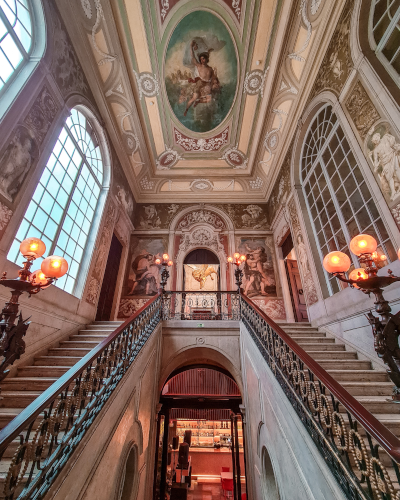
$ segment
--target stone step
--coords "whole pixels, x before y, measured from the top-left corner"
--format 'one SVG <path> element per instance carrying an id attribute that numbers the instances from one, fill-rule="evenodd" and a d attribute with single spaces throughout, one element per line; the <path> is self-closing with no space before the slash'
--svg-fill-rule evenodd
<path id="1" fill-rule="evenodd" d="M 342 383 L 342 381 L 373 382 L 388 382 L 389 378 L 386 372 L 382 371 L 378 371 L 370 369 L 361 369 L 357 370 L 347 369 L 327 369 L 328 373 L 338 382 Z"/>
<path id="2" fill-rule="evenodd" d="M 347 351 L 324 350 L 318 349 L 312 350 L 304 349 L 305 351 L 319 363 L 320 363 L 320 360 L 336 360 L 336 367 L 341 361 L 339 360 L 348 360 L 352 359 L 357 360 L 357 352 Z"/>
<path id="3" fill-rule="evenodd" d="M 291 328 L 291 327 L 296 328 L 309 327 L 313 328 L 309 322 L 303 322 L 300 323 L 296 322 L 278 322 L 277 325 L 278 323 L 280 327 L 285 330 Z"/>
<path id="4" fill-rule="evenodd" d="M 393 382 L 374 382 L 342 381 L 341 383 L 342 387 L 346 389 L 351 395 L 356 396 L 386 396 L 390 397 L 392 393 L 393 387 Z"/>
<path id="5" fill-rule="evenodd" d="M 24 408 L 13 408 L 9 407 L 11 408 L 1 408 L 0 411 L 0 429 L 4 428 L 4 427 L 16 417 L 18 416 L 23 409 Z"/>
<path id="6" fill-rule="evenodd" d="M 81 356 L 63 356 L 61 355 L 57 356 L 53 356 L 45 355 L 47 356 L 42 356 L 35 358 L 34 363 L 35 366 L 46 366 L 44 367 L 53 366 L 58 366 L 63 367 L 68 366 L 70 367 L 74 365 L 83 357 Z"/>
<path id="7" fill-rule="evenodd" d="M 58 380 L 58 377 L 48 378 L 38 376 L 36 377 L 15 377 L 7 378 L 2 382 L 1 387 L 2 392 L 5 391 L 43 391 L 50 387 L 54 382 Z"/>
<path id="8" fill-rule="evenodd" d="M 24 408 L 33 402 L 36 398 L 42 394 L 42 391 L 3 391 L 2 389 L 1 393 L 0 408 Z"/>
<path id="9" fill-rule="evenodd" d="M 24 367 L 19 367 L 17 373 L 17 377 L 41 377 L 50 378 L 54 377 L 59 378 L 71 368 L 71 366 L 28 366 Z"/>
<path id="10" fill-rule="evenodd" d="M 83 330 L 79 330 L 78 335 L 95 335 L 108 336 L 115 331 L 114 329 L 110 330 L 102 329 L 81 329 Z"/>
<path id="11" fill-rule="evenodd" d="M 73 356 L 80 356 L 81 358 L 91 351 L 93 349 L 89 348 L 53 348 L 48 350 L 48 356 L 62 356 L 66 357 Z"/>
<path id="12" fill-rule="evenodd" d="M 308 342 L 298 342 L 298 343 L 306 352 L 313 351 L 337 351 L 348 352 L 346 351 L 345 350 L 345 345 L 343 344 L 337 344 L 327 343 L 327 344 Z"/>
<path id="13" fill-rule="evenodd" d="M 86 334 L 84 335 L 74 335 L 69 338 L 70 341 L 79 341 L 77 342 L 84 341 L 91 341 L 99 343 L 105 339 L 107 339 L 109 335 L 101 335 L 97 334 L 91 335 Z"/>
<path id="14" fill-rule="evenodd" d="M 377 414 L 395 414 L 399 415 L 400 409 L 399 403 L 396 403 L 392 401 L 390 396 L 354 396 L 370 413 Z"/>
<path id="15" fill-rule="evenodd" d="M 95 321 L 90 325 L 87 326 L 95 326 L 93 325 L 101 326 L 103 325 L 108 326 L 113 326 L 117 327 L 124 323 L 122 322 L 124 321 Z"/>
<path id="16" fill-rule="evenodd" d="M 95 341 L 75 340 L 67 340 L 69 341 L 64 341 L 59 343 L 59 348 L 65 349 L 75 348 L 73 349 L 80 348 L 87 348 L 91 350 L 92 349 L 96 347 L 100 343 Z"/>
<path id="17" fill-rule="evenodd" d="M 326 334 L 316 331 L 311 331 L 305 330 L 303 331 L 299 330 L 297 331 L 285 331 L 285 333 L 286 333 L 293 338 L 294 337 L 325 337 L 326 339 Z"/>
<path id="18" fill-rule="evenodd" d="M 316 356 L 311 356 L 326 370 L 332 370 L 350 371 L 354 371 L 358 368 L 361 370 L 371 370 L 371 362 L 366 360 L 359 360 L 355 357 L 348 359 L 341 359 L 341 360 L 329 358 L 326 357 L 326 352 L 322 353 L 318 352 Z M 355 354 L 348 351 L 345 351 L 346 354 Z"/>
<path id="19" fill-rule="evenodd" d="M 290 337 L 294 340 L 299 344 L 310 343 L 334 344 L 335 344 L 335 339 L 326 337 L 314 336 L 308 337 L 310 336 L 300 336 L 297 335 Z"/>

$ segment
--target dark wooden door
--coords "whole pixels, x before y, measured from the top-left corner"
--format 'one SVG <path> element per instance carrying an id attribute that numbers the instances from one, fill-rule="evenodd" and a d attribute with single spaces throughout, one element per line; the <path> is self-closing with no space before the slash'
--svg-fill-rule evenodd
<path id="1" fill-rule="evenodd" d="M 122 252 L 122 245 L 116 236 L 113 235 L 112 239 L 103 281 L 99 299 L 96 317 L 96 321 L 110 321 L 112 307 L 116 285 Z"/>
<path id="2" fill-rule="evenodd" d="M 286 259 L 286 266 L 290 288 L 293 306 L 297 322 L 308 322 L 307 309 L 303 290 L 297 260 Z"/>

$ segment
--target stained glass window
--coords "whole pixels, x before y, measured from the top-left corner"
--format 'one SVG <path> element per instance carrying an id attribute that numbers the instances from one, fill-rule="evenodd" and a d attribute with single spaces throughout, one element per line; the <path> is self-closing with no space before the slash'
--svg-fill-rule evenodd
<path id="1" fill-rule="evenodd" d="M 339 250 L 349 255 L 355 267 L 360 267 L 356 257 L 348 249 L 350 240 L 359 233 L 371 234 L 378 242 L 378 253 L 387 255 L 387 260 L 382 262 L 382 266 L 396 259 L 396 253 L 380 214 L 348 141 L 331 106 L 325 106 L 318 114 L 311 124 L 303 146 L 301 165 L 301 174 L 303 190 L 314 231 L 316 241 L 322 263 L 324 256 L 331 251 Z M 338 292 L 341 286 L 338 280 L 326 274 L 327 281 L 331 294 Z"/>
<path id="2" fill-rule="evenodd" d="M 56 254 L 62 256 L 68 261 L 69 267 L 68 273 L 57 281 L 57 286 L 73 294 L 76 279 L 87 242 L 103 181 L 103 167 L 101 154 L 95 133 L 90 123 L 82 113 L 73 109 L 58 138 L 16 235 L 8 255 L 8 259 L 20 265 L 24 259 L 19 252 L 20 242 L 27 237 L 35 236 L 43 240 L 46 245 L 46 255 Z"/>

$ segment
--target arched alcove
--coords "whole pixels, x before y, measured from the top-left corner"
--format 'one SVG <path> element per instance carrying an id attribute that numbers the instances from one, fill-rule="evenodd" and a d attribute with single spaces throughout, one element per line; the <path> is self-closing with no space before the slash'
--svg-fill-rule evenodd
<path id="1" fill-rule="evenodd" d="M 272 463 L 271 459 L 266 447 L 263 447 L 262 452 L 262 490 L 263 500 L 280 500 L 279 494 Z"/>
<path id="2" fill-rule="evenodd" d="M 138 477 L 139 477 L 138 470 L 137 449 L 135 445 L 131 445 L 126 457 L 125 463 L 121 478 L 119 491 L 118 500 L 136 500 L 138 491 L 138 484 L 139 486 Z"/>

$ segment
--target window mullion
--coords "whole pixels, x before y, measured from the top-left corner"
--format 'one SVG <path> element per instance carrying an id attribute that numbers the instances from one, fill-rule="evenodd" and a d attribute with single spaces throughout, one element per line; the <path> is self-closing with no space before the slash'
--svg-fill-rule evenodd
<path id="1" fill-rule="evenodd" d="M 384 47 L 385 46 L 393 31 L 394 27 L 397 23 L 400 17 L 400 7 L 399 7 L 396 13 L 393 17 L 390 23 L 378 44 L 376 48 L 376 52 L 381 52 Z"/>
<path id="2" fill-rule="evenodd" d="M 14 31 L 14 30 L 12 26 L 8 20 L 2 9 L 0 7 L 0 17 L 7 29 L 14 42 L 15 42 L 22 55 L 26 61 L 29 57 L 28 53 L 25 50 L 20 40 Z M 9 60 L 10 64 L 12 63 Z"/>
<path id="3" fill-rule="evenodd" d="M 69 131 L 69 135 L 71 139 L 75 146 L 81 154 L 83 161 L 82 163 L 86 163 L 86 165 L 91 173 L 94 177 L 96 182 L 101 189 L 102 183 L 98 180 L 97 175 L 96 175 L 88 161 L 86 160 L 86 156 L 83 152 L 72 133 L 72 132 Z"/>

